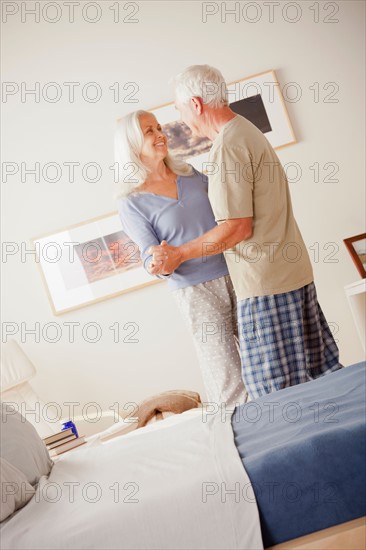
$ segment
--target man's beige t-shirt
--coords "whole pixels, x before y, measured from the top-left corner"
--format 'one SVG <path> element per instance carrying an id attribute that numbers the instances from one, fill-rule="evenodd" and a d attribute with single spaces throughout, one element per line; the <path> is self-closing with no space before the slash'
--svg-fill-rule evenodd
<path id="1" fill-rule="evenodd" d="M 313 272 L 308 253 L 293 214 L 287 178 L 276 153 L 262 132 L 253 124 L 242 116 L 238 115 L 225 124 L 214 141 L 210 152 L 208 169 L 209 185 L 209 198 L 217 223 L 229 219 L 253 217 L 253 233 L 250 238 L 225 251 L 225 257 L 238 301 L 251 297 L 278 294 L 298 289 L 313 281 Z"/>

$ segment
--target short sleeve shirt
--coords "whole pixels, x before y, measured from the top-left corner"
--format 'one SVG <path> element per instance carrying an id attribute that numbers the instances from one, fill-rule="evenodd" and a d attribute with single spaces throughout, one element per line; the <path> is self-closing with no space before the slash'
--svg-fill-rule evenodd
<path id="1" fill-rule="evenodd" d="M 178 200 L 168 197 L 147 192 L 133 194 L 118 201 L 118 207 L 120 219 L 125 232 L 139 248 L 145 270 L 153 258 L 148 252 L 149 246 L 158 245 L 165 239 L 170 245 L 179 246 L 200 236 L 217 225 L 212 210 L 208 197 L 208 177 L 194 169 L 190 176 L 177 176 L 177 183 Z M 182 263 L 167 279 L 170 290 L 176 290 L 208 281 L 228 275 L 228 268 L 222 253 L 216 255 L 199 257 Z"/>
<path id="2" fill-rule="evenodd" d="M 215 139 L 210 152 L 208 165 L 209 185 L 209 197 L 216 221 L 249 217 L 253 217 L 253 232 L 250 238 L 225 251 L 225 257 L 237 296 L 239 301 L 251 297 L 278 294 L 298 289 L 313 281 L 313 271 L 307 250 L 293 213 L 287 177 L 275 152 L 263 133 L 252 122 L 237 114 L 233 119 L 226 123 Z"/>

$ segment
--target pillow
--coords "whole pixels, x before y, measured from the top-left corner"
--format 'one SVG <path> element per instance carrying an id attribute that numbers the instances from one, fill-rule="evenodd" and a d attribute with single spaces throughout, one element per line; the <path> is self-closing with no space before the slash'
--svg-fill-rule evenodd
<path id="1" fill-rule="evenodd" d="M 0 457 L 0 491 L 1 495 L 0 518 L 1 522 L 11 515 L 17 510 L 21 508 L 32 498 L 35 493 L 35 489 L 29 484 L 24 474 L 4 459 Z"/>
<path id="2" fill-rule="evenodd" d="M 138 420 L 136 428 L 139 428 L 151 423 L 155 416 L 155 421 L 159 420 L 163 420 L 165 416 L 169 416 L 165 413 L 179 414 L 187 410 L 201 406 L 201 402 L 200 395 L 196 392 L 185 390 L 169 390 L 153 396 L 143 401 L 139 404 L 136 412 L 132 413 L 132 416 L 137 416 Z"/>
<path id="3" fill-rule="evenodd" d="M 48 476 L 51 470 L 53 463 L 49 455 L 47 448 L 32 424 L 28 421 L 9 404 L 2 402 L 0 409 L 0 456 L 26 476 L 26 479 L 30 485 L 35 486 L 42 475 Z"/>

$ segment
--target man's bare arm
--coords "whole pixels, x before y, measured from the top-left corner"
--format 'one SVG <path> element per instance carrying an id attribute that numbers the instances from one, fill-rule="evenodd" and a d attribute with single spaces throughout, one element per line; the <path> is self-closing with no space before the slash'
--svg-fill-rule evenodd
<path id="1" fill-rule="evenodd" d="M 199 237 L 178 247 L 174 247 L 167 244 L 163 244 L 158 246 L 154 246 L 149 249 L 149 253 L 153 255 L 153 265 L 150 272 L 153 274 L 164 273 L 171 273 L 182 263 L 188 260 L 196 258 L 214 255 L 222 252 L 234 246 L 238 243 L 249 238 L 252 234 L 252 223 L 253 217 L 243 218 L 225 220 L 218 225 Z"/>

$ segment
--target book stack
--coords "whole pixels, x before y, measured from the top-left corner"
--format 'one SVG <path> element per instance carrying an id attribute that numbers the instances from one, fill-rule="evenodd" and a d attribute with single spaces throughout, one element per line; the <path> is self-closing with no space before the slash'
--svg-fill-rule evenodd
<path id="1" fill-rule="evenodd" d="M 51 458 L 55 456 L 59 455 L 69 450 L 79 446 L 85 443 L 85 436 L 78 437 L 73 433 L 71 428 L 69 428 L 45 438 L 43 440 L 49 452 Z"/>

